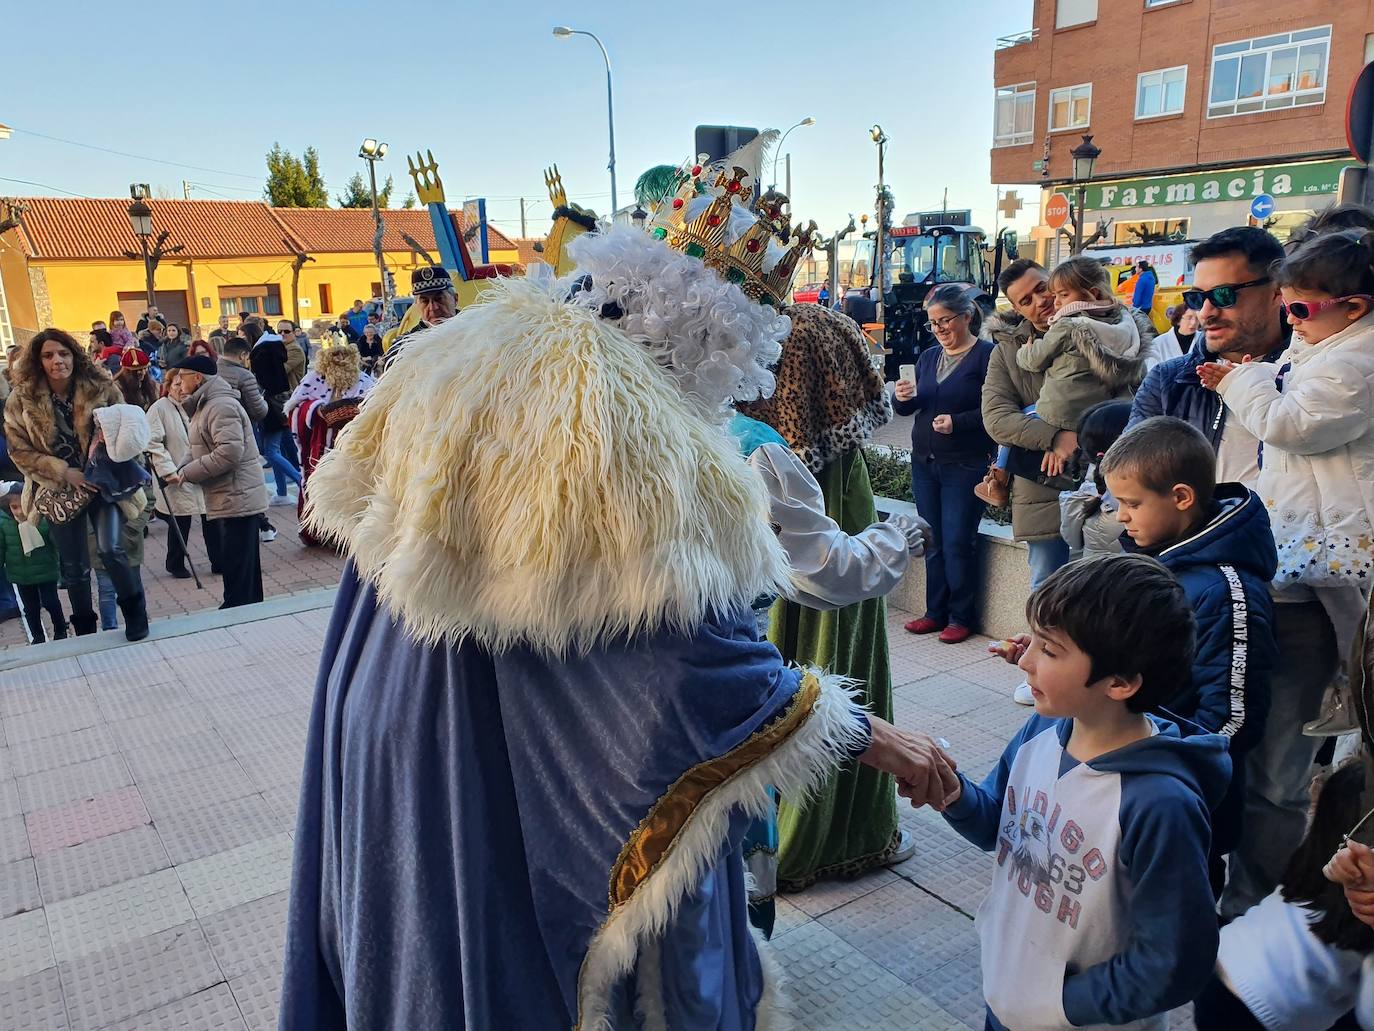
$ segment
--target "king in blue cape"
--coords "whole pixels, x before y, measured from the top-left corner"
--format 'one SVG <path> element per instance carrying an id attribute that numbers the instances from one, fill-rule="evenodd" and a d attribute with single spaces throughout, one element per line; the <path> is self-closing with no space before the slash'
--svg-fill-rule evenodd
<path id="1" fill-rule="evenodd" d="M 312 475 L 308 526 L 349 554 L 318 678 L 296 842 L 280 1026 L 291 1031 L 455 1029 L 746 1031 L 778 1025 L 777 989 L 749 931 L 742 843 L 748 823 L 769 811 L 769 787 L 798 798 L 839 762 L 864 752 L 877 731 L 839 679 L 789 667 L 757 632 L 751 602 L 786 590 L 791 572 L 769 520 L 769 494 L 726 430 L 730 401 L 765 395 L 789 322 L 702 262 L 636 229 L 579 238 L 573 276 L 504 280 L 454 318 L 415 336 Z"/>

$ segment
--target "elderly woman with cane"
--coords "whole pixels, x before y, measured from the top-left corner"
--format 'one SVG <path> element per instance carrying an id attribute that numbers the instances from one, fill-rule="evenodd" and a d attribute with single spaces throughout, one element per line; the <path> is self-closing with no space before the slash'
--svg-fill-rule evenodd
<path id="1" fill-rule="evenodd" d="M 193 483 L 168 484 L 164 481 L 190 460 L 189 419 L 182 407 L 185 392 L 181 387 L 179 373 L 175 369 L 168 374 L 166 395 L 158 399 L 147 411 L 151 433 L 148 454 L 151 467 L 158 480 L 155 502 L 157 513 L 169 526 L 168 547 L 165 567 L 168 574 L 178 579 L 192 578 L 195 567 L 188 569 L 188 543 L 193 517 L 198 515 L 212 574 L 219 572 L 219 535 L 208 519 L 204 495 L 200 485 Z"/>

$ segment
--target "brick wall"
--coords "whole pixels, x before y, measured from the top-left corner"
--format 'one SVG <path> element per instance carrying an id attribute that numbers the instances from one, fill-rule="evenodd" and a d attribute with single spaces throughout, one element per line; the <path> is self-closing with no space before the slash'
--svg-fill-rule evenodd
<path id="1" fill-rule="evenodd" d="M 1304 0 L 1300 3 L 1275 4 L 1270 0 L 1188 0 L 1148 9 L 1144 0 L 1100 0 L 1095 23 L 1055 31 L 1056 0 L 1035 0 L 1036 40 L 997 52 L 993 65 L 996 85 L 1036 81 L 1035 140 L 1027 146 L 992 148 L 992 180 L 995 184 L 1043 181 L 1031 163 L 1043 157 L 1046 137 L 1050 142 L 1049 180 L 1067 180 L 1071 174 L 1070 151 L 1088 131 L 1103 152 L 1095 171 L 1097 177 L 1184 169 L 1198 166 L 1256 163 L 1345 151 L 1344 119 L 1347 91 L 1364 62 L 1365 34 L 1374 32 L 1374 3 L 1333 0 Z M 1332 28 L 1326 99 L 1322 105 L 1221 118 L 1206 118 L 1212 48 L 1216 44 L 1331 24 Z M 1136 74 L 1180 65 L 1188 65 L 1184 113 L 1142 121 L 1135 120 Z M 1049 90 L 1087 82 L 1093 83 L 1090 127 L 1084 130 L 1049 133 Z"/>

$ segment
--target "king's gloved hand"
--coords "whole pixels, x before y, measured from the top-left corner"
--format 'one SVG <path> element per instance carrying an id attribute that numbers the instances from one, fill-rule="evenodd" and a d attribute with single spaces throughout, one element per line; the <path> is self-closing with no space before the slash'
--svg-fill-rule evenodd
<path id="1" fill-rule="evenodd" d="M 911 556 L 916 557 L 923 555 L 925 547 L 930 535 L 930 525 L 918 516 L 913 516 L 893 512 L 886 517 L 884 521 L 898 528 L 906 538 Z"/>

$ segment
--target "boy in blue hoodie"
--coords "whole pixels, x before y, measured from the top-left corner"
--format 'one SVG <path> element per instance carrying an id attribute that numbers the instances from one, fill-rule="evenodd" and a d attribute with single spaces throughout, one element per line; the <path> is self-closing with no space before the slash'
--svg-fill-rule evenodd
<path id="1" fill-rule="evenodd" d="M 1207 867 L 1211 809 L 1224 793 L 1230 766 L 1224 738 L 1208 734 L 1183 735 L 1175 723 L 1148 713 L 1173 694 L 1192 662 L 1195 630 L 1191 608 L 1179 584 L 1157 561 L 1141 555 L 1119 555 L 1069 564 L 1050 576 L 1027 604 L 1032 639 L 1020 661 L 1037 709 L 980 786 L 963 777 L 944 814 L 955 830 L 997 859 L 992 887 L 977 916 L 989 1028 L 1021 1031 L 1102 1025 L 1166 1028 L 1168 1011 L 1193 999 L 1210 978 L 1219 944 Z"/>
<path id="2" fill-rule="evenodd" d="M 1260 498 L 1241 483 L 1215 484 L 1215 453 L 1202 432 L 1183 420 L 1162 416 L 1140 422 L 1119 437 L 1100 462 L 1100 471 L 1118 505 L 1117 517 L 1128 537 L 1125 548 L 1157 557 L 1181 583 L 1195 614 L 1198 640 L 1191 681 L 1163 703 L 1168 715 L 1175 715 L 1228 739 L 1233 771 L 1227 794 L 1213 816 L 1212 879 L 1218 896 L 1224 884 L 1224 856 L 1236 845 L 1242 829 L 1245 756 L 1261 739 L 1270 699 L 1270 679 L 1277 657 L 1269 583 L 1276 575 L 1277 553 L 1268 515 Z"/>

